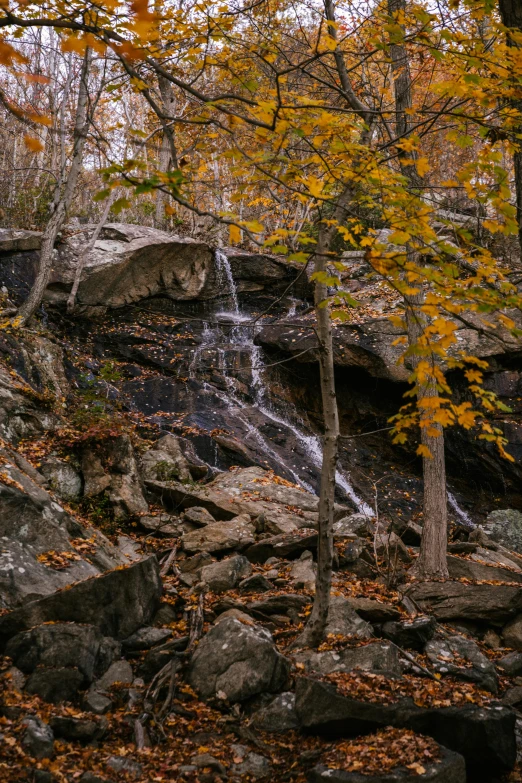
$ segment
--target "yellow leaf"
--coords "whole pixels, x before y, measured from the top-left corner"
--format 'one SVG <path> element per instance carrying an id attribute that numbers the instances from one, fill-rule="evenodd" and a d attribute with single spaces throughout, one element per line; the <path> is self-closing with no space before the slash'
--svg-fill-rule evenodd
<path id="1" fill-rule="evenodd" d="M 40 152 L 44 150 L 44 146 L 38 138 L 27 135 L 24 135 L 24 141 L 25 145 L 30 151 L 35 152 Z"/>
<path id="2" fill-rule="evenodd" d="M 423 177 L 431 168 L 427 158 L 421 157 L 416 160 L 416 168 L 419 176 Z"/>
<path id="3" fill-rule="evenodd" d="M 419 445 L 416 451 L 417 455 L 421 456 L 424 458 L 432 458 L 432 455 L 429 449 L 425 445 L 421 444 L 422 445 Z"/>
<path id="4" fill-rule="evenodd" d="M 230 225 L 229 228 L 229 236 L 231 244 L 237 244 L 241 242 L 241 230 L 238 226 Z"/>

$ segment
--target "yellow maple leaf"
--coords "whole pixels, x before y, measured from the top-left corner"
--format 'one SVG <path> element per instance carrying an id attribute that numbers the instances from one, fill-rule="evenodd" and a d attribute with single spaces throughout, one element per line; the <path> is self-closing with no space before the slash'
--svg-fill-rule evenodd
<path id="1" fill-rule="evenodd" d="M 236 244 L 241 242 L 241 230 L 238 226 L 234 225 L 229 225 L 229 236 L 231 244 Z"/>

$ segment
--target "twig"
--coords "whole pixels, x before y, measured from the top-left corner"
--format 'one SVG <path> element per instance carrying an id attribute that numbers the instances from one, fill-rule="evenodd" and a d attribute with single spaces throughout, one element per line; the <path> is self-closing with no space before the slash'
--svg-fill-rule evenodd
<path id="1" fill-rule="evenodd" d="M 175 545 L 172 550 L 167 559 L 165 563 L 162 567 L 160 571 L 160 576 L 163 578 L 167 576 L 172 565 L 176 557 L 177 551 L 177 545 Z"/>
<path id="2" fill-rule="evenodd" d="M 415 666 L 419 669 L 427 676 L 437 682 L 440 682 L 435 675 L 425 667 L 417 661 L 413 655 L 402 648 L 393 642 L 390 643 L 408 660 Z"/>

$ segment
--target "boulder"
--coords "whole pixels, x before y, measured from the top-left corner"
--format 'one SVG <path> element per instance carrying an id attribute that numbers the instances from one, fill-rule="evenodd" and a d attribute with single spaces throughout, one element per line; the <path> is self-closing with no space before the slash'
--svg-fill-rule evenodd
<path id="1" fill-rule="evenodd" d="M 76 698 L 79 690 L 84 687 L 85 683 L 84 675 L 77 668 L 52 668 L 38 669 L 31 674 L 27 681 L 25 688 L 27 693 L 38 695 L 42 700 L 52 704 L 59 704 L 69 702 L 73 702 Z"/>
<path id="2" fill-rule="evenodd" d="M 271 773 L 271 765 L 267 758 L 257 753 L 251 751 L 246 747 L 238 744 L 234 744 L 230 746 L 234 754 L 234 762 L 231 768 L 231 772 L 232 776 L 242 779 L 247 775 L 247 779 L 255 779 L 265 778 Z M 236 759 L 242 759 L 237 762 Z"/>
<path id="3" fill-rule="evenodd" d="M 243 579 L 249 577 L 252 573 L 252 567 L 249 561 L 243 555 L 238 555 L 206 566 L 201 569 L 201 581 L 208 585 L 211 590 L 216 593 L 220 593 L 232 589 Z"/>
<path id="4" fill-rule="evenodd" d="M 411 562 L 412 558 L 401 538 L 393 531 L 380 533 L 375 536 L 374 546 L 377 553 L 378 557 L 383 559 L 393 567 L 397 566 L 400 562 L 407 564 Z"/>
<path id="5" fill-rule="evenodd" d="M 106 719 L 102 719 L 97 721 L 87 718 L 77 718 L 65 716 L 56 716 L 51 718 L 50 725 L 55 737 L 61 738 L 71 741 L 77 741 L 85 743 L 100 739 L 106 731 L 107 723 Z"/>
<path id="6" fill-rule="evenodd" d="M 506 585 L 474 584 L 466 584 L 459 582 L 428 582 L 415 583 L 405 589 L 405 595 L 409 597 L 424 611 L 428 611 L 440 620 L 450 620 L 459 619 L 483 621 L 500 625 L 516 615 L 522 612 L 522 587 Z"/>
<path id="7" fill-rule="evenodd" d="M 155 516 L 151 515 L 139 516 L 139 522 L 140 526 L 149 532 L 157 536 L 174 537 L 179 537 L 185 532 L 179 519 L 168 514 L 161 513 Z"/>
<path id="8" fill-rule="evenodd" d="M 42 236 L 42 232 L 22 229 L 8 228 L 0 228 L 0 253 L 7 253 L 39 250 L 41 246 Z"/>
<path id="9" fill-rule="evenodd" d="M 10 613 L 0 617 L 0 650 L 4 649 L 8 640 L 19 633 L 46 622 L 74 622 L 91 624 L 98 628 L 103 635 L 123 640 L 152 619 L 160 601 L 162 589 L 158 563 L 154 555 L 131 565 L 73 585 L 67 589 L 26 604 Z"/>
<path id="10" fill-rule="evenodd" d="M 354 648 L 347 648 L 337 651 L 330 651 L 318 652 L 307 650 L 297 653 L 293 656 L 297 664 L 302 664 L 306 672 L 315 672 L 322 675 L 329 674 L 333 672 L 347 672 L 356 669 L 367 671 L 385 672 L 400 675 L 401 669 L 397 648 L 391 644 L 377 642 Z"/>
<path id="11" fill-rule="evenodd" d="M 490 512 L 487 517 L 486 522 L 482 528 L 489 538 L 505 547 L 518 553 L 522 554 L 522 512 L 512 509 L 504 509 Z"/>
<path id="12" fill-rule="evenodd" d="M 191 300 L 195 298 L 212 298 L 216 296 L 215 265 L 212 252 L 207 244 L 185 237 L 178 237 L 159 230 L 143 226 L 113 223 L 106 224 L 88 256 L 83 270 L 77 297 L 79 306 L 119 308 L 146 298 L 161 296 L 176 300 Z M 65 302 L 73 281 L 79 257 L 94 227 L 89 225 L 81 232 L 77 232 L 58 247 L 58 257 L 53 266 L 53 274 L 46 293 L 46 298 L 53 302 Z"/>
<path id="13" fill-rule="evenodd" d="M 51 456 L 41 463 L 40 470 L 43 476 L 47 479 L 49 487 L 63 500 L 76 500 L 81 496 L 82 490 L 82 480 L 80 474 L 70 463 Z"/>
<path id="14" fill-rule="evenodd" d="M 140 629 L 126 639 L 122 640 L 122 648 L 127 653 L 137 653 L 151 648 L 166 641 L 172 635 L 172 631 L 167 628 L 145 627 Z"/>
<path id="15" fill-rule="evenodd" d="M 482 562 L 477 562 L 448 555 L 447 559 L 449 575 L 453 579 L 457 579 L 464 578 L 475 581 L 483 581 L 518 582 L 522 583 L 522 572 L 500 567 L 495 567 L 493 564 L 487 565 Z M 483 550 L 479 554 L 471 556 L 476 556 L 483 560 L 487 558 L 487 550 Z"/>
<path id="16" fill-rule="evenodd" d="M 356 783 L 409 783 L 413 780 L 423 783 L 466 783 L 466 768 L 464 758 L 459 754 L 440 746 L 441 758 L 434 762 L 423 760 L 420 766 L 425 772 L 415 772 L 415 778 L 412 774 L 412 770 L 402 766 L 388 772 L 377 774 L 363 774 L 355 772 L 349 772 L 322 764 L 316 766 L 306 774 L 307 783 Z"/>
<path id="17" fill-rule="evenodd" d="M 502 631 L 502 637 L 505 645 L 513 648 L 516 650 L 522 650 L 522 613 L 505 625 Z"/>
<path id="18" fill-rule="evenodd" d="M 279 594 L 281 595 L 272 596 L 248 603 L 245 608 L 247 612 L 258 619 L 265 620 L 273 615 L 289 617 L 294 622 L 299 622 L 299 615 L 311 602 L 311 598 L 305 595 L 286 593 Z"/>
<path id="19" fill-rule="evenodd" d="M 112 639 L 103 636 L 95 626 L 91 625 L 58 622 L 57 623 L 41 625 L 16 635 L 9 640 L 5 649 L 5 653 L 21 671 L 27 674 L 34 672 L 38 668 L 50 668 L 61 667 L 74 668 L 81 672 L 85 683 L 90 683 L 94 678 L 102 675 L 109 667 L 114 659 L 119 656 L 121 649 L 120 645 Z"/>
<path id="20" fill-rule="evenodd" d="M 253 574 L 253 575 L 242 580 L 238 586 L 241 593 L 250 593 L 265 592 L 273 589 L 273 585 L 266 577 L 261 574 Z"/>
<path id="21" fill-rule="evenodd" d="M 281 483 L 272 472 L 256 466 L 238 469 L 222 473 L 206 485 L 188 485 L 173 481 L 167 482 L 147 479 L 145 483 L 151 492 L 161 498 L 162 502 L 177 509 L 187 509 L 194 506 L 206 508 L 217 520 L 229 520 L 241 514 L 249 514 L 252 519 L 264 518 L 268 532 L 280 524 L 286 528 L 293 525 L 300 529 L 305 526 L 313 527 L 317 525 L 318 497 L 298 487 Z M 334 515 L 336 519 L 346 515 L 346 507 L 335 504 Z"/>
<path id="22" fill-rule="evenodd" d="M 417 618 L 400 621 L 392 621 L 384 623 L 381 630 L 383 635 L 400 647 L 422 651 L 426 643 L 434 636 L 436 629 L 436 622 L 433 617 L 415 617 Z"/>
<path id="23" fill-rule="evenodd" d="M 357 613 L 361 617 L 368 622 L 377 624 L 399 620 L 401 616 L 400 612 L 395 606 L 375 600 L 367 598 L 355 597 L 350 597 L 349 601 L 352 607 Z"/>
<path id="24" fill-rule="evenodd" d="M 90 447 L 86 447 L 83 452 L 81 466 L 84 479 L 84 496 L 93 497 L 105 492 L 110 500 L 116 518 L 124 518 L 130 515 L 143 515 L 148 511 L 148 505 L 143 495 L 141 481 L 131 439 L 127 434 L 122 434 L 110 439 L 106 439 L 94 449 Z"/>
<path id="25" fill-rule="evenodd" d="M 191 553 L 203 551 L 213 553 L 223 552 L 235 549 L 243 549 L 254 543 L 254 528 L 247 515 L 242 515 L 229 521 L 217 522 L 208 525 L 203 528 L 187 533 L 182 537 L 182 546 L 185 551 Z"/>
<path id="26" fill-rule="evenodd" d="M 141 469 L 144 478 L 158 481 L 167 482 L 173 480 L 182 482 L 191 480 L 191 475 L 187 461 L 181 449 L 178 439 L 173 434 L 167 434 L 159 439 L 155 444 L 153 448 L 144 453 L 141 458 Z"/>
<path id="27" fill-rule="evenodd" d="M 54 737 L 52 729 L 37 716 L 30 716 L 21 721 L 26 726 L 22 740 L 22 745 L 26 753 L 33 758 L 38 759 L 51 758 L 54 752 Z"/>
<path id="28" fill-rule="evenodd" d="M 251 724 L 256 730 L 278 733 L 298 729 L 300 725 L 295 710 L 295 694 L 291 692 L 283 692 L 272 699 L 260 709 L 255 712 L 251 720 Z"/>
<path id="29" fill-rule="evenodd" d="M 314 590 L 316 579 L 316 568 L 313 559 L 313 553 L 305 551 L 298 560 L 294 561 L 290 569 L 290 580 L 295 588 L 301 589 Z"/>
<path id="30" fill-rule="evenodd" d="M 303 552 L 311 549 L 316 551 L 318 535 L 316 530 L 304 528 L 295 533 L 274 536 L 259 541 L 248 548 L 245 552 L 246 557 L 253 563 L 265 563 L 270 557 L 293 559 L 300 556 Z"/>
<path id="31" fill-rule="evenodd" d="M 183 514 L 183 520 L 197 527 L 203 527 L 216 521 L 212 515 L 206 508 L 194 506 L 194 507 L 187 509 Z"/>
<path id="32" fill-rule="evenodd" d="M 95 690 L 99 693 L 103 693 L 111 689 L 115 684 L 120 683 L 126 685 L 131 685 L 134 678 L 132 667 L 129 662 L 125 660 L 120 660 L 114 662 L 107 670 L 92 686 L 92 690 Z"/>
<path id="33" fill-rule="evenodd" d="M 350 600 L 341 595 L 331 595 L 330 604 L 327 623 L 325 631 L 326 635 L 331 634 L 337 636 L 354 637 L 360 639 L 370 639 L 373 635 L 373 631 L 372 626 L 361 618 L 352 607 Z"/>
<path id="34" fill-rule="evenodd" d="M 95 690 L 89 690 L 85 695 L 83 699 L 83 707 L 86 711 L 91 712 L 97 715 L 104 715 L 113 709 L 113 703 L 111 699 Z"/>
<path id="35" fill-rule="evenodd" d="M 0 609 L 10 609 L 24 603 L 53 593 L 63 587 L 99 574 L 126 562 L 120 552 L 97 530 L 80 525 L 59 505 L 44 488 L 11 462 L 3 463 L 0 478 L 0 575 Z M 52 554 L 47 560 L 47 553 L 55 553 L 59 560 L 59 568 L 55 568 Z M 82 548 L 83 540 L 88 545 Z"/>
<path id="36" fill-rule="evenodd" d="M 241 702 L 260 693 L 275 693 L 283 689 L 287 681 L 289 673 L 289 661 L 278 652 L 268 631 L 257 626 L 246 625 L 233 618 L 227 618 L 216 625 L 203 637 L 191 659 L 187 675 L 189 684 L 204 698 L 214 697 L 227 699 L 232 702 Z"/>
<path id="37" fill-rule="evenodd" d="M 333 529 L 334 539 L 339 540 L 349 537 L 356 536 L 365 537 L 369 535 L 373 536 L 374 532 L 375 524 L 371 518 L 361 513 L 357 513 L 343 517 L 333 524 Z"/>
<path id="38" fill-rule="evenodd" d="M 522 675 L 522 653 L 518 652 L 511 652 L 504 656 L 496 662 L 498 668 L 500 668 L 501 672 L 511 677 L 518 677 Z"/>
<path id="39" fill-rule="evenodd" d="M 498 678 L 494 666 L 480 650 L 477 644 L 471 640 L 459 635 L 455 635 L 439 639 L 438 638 L 428 641 L 425 647 L 425 652 L 435 671 L 442 675 L 451 675 L 461 679 L 477 683 L 481 688 L 496 693 L 498 689 Z"/>
<path id="40" fill-rule="evenodd" d="M 296 684 L 296 713 L 303 727 L 309 731 L 329 737 L 351 737 L 370 733 L 386 726 L 411 729 L 416 732 L 429 735 L 442 745 L 460 754 L 465 758 L 467 771 L 470 776 L 477 775 L 479 779 L 489 776 L 497 776 L 512 769 L 516 760 L 515 714 L 512 710 L 496 705 L 489 708 L 472 705 L 437 708 L 416 706 L 411 699 L 402 699 L 394 703 L 366 702 L 342 694 L 330 683 L 306 677 L 298 677 Z"/>

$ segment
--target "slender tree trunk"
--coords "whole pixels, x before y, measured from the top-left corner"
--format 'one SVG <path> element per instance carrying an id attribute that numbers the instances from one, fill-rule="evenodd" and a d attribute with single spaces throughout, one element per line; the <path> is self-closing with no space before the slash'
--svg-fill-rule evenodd
<path id="1" fill-rule="evenodd" d="M 417 576 L 445 578 L 449 577 L 447 563 L 447 501 L 444 438 L 443 428 L 440 424 L 432 422 L 429 409 L 420 408 L 420 442 L 429 452 L 431 456 L 422 456 L 424 485 L 423 508 L 423 528 L 420 552 L 414 570 Z M 418 345 L 422 338 L 427 320 L 421 309 L 424 299 L 423 292 L 405 298 L 408 341 L 411 347 Z M 424 384 L 418 385 L 417 398 L 419 402 L 424 399 L 438 396 L 437 384 L 434 376 L 430 375 Z M 412 355 L 412 365 L 415 370 L 422 358 L 417 354 Z"/>
<path id="2" fill-rule="evenodd" d="M 51 275 L 54 249 L 54 245 L 58 234 L 64 225 L 81 169 L 85 142 L 89 124 L 88 109 L 89 96 L 88 89 L 89 74 L 92 57 L 91 49 L 87 48 L 84 57 L 80 80 L 74 134 L 74 140 L 72 161 L 62 194 L 50 219 L 43 234 L 38 271 L 35 281 L 27 298 L 18 311 L 17 320 L 20 325 L 25 325 L 40 306 Z"/>
<path id="3" fill-rule="evenodd" d="M 78 260 L 73 283 L 67 302 L 67 312 L 72 313 L 75 308 L 77 292 L 81 281 L 81 277 L 86 261 L 94 246 L 100 234 L 102 229 L 106 222 L 112 205 L 115 199 L 116 191 L 114 191 L 106 201 L 102 215 L 89 241 L 83 250 Z"/>
<path id="4" fill-rule="evenodd" d="M 159 170 L 166 173 L 172 167 L 177 168 L 178 164 L 174 133 L 172 125 L 166 120 L 164 126 L 164 130 L 160 149 L 159 162 Z M 176 109 L 176 101 L 172 84 L 164 77 L 160 75 L 158 78 L 158 84 L 162 100 L 162 107 L 165 114 L 169 117 L 174 117 Z M 164 204 L 165 206 L 166 194 L 160 188 L 156 192 L 156 201 L 155 226 L 163 226 L 165 219 Z"/>
<path id="5" fill-rule="evenodd" d="M 420 553 L 415 566 L 415 573 L 421 577 L 448 577 L 447 558 L 447 497 L 445 463 L 444 432 L 442 426 L 430 421 L 430 409 L 420 408 L 420 440 L 431 456 L 423 455 L 423 531 Z M 409 110 L 412 105 L 412 85 L 408 54 L 405 46 L 401 44 L 391 44 L 390 49 L 395 98 L 396 120 L 396 136 L 401 139 L 408 135 L 410 128 Z M 424 304 L 424 292 L 419 281 L 419 293 L 405 297 L 408 344 L 414 351 L 422 339 L 427 320 L 422 308 Z M 402 173 L 408 180 L 412 193 L 418 192 L 422 181 L 413 164 L 402 162 L 403 152 L 400 160 Z M 425 383 L 418 385 L 417 396 L 418 401 L 438 395 L 436 380 L 432 374 Z M 406 10 L 406 0 L 388 0 L 388 10 L 390 15 Z M 413 369 L 418 366 L 421 357 L 414 353 L 412 359 Z M 431 360 L 435 364 L 435 358 L 432 354 Z M 416 252 L 409 248 L 408 253 Z"/>
<path id="6" fill-rule="evenodd" d="M 521 256 L 522 258 L 522 139 L 518 139 L 518 147 L 514 154 L 514 169 L 516 196 L 517 214 L 519 241 Z M 522 4 L 521 0 L 499 0 L 499 9 L 502 21 L 506 27 L 522 33 Z M 508 33 L 507 38 L 508 45 L 519 48 L 520 45 Z M 515 109 L 522 115 L 522 101 L 517 100 L 513 104 Z M 515 129 L 515 133 L 522 135 L 522 121 L 517 129 Z"/>
<path id="7" fill-rule="evenodd" d="M 314 293 L 319 349 L 320 381 L 324 427 L 323 448 L 319 504 L 317 570 L 315 596 L 312 612 L 305 629 L 298 640 L 299 646 L 317 647 L 323 639 L 328 617 L 332 577 L 333 551 L 333 530 L 337 459 L 338 455 L 339 423 L 335 386 L 332 326 L 329 307 L 325 304 L 328 296 L 327 286 L 316 279 Z M 314 272 L 319 273 L 326 272 L 328 255 L 332 239 L 331 230 L 321 228 L 316 251 Z"/>

